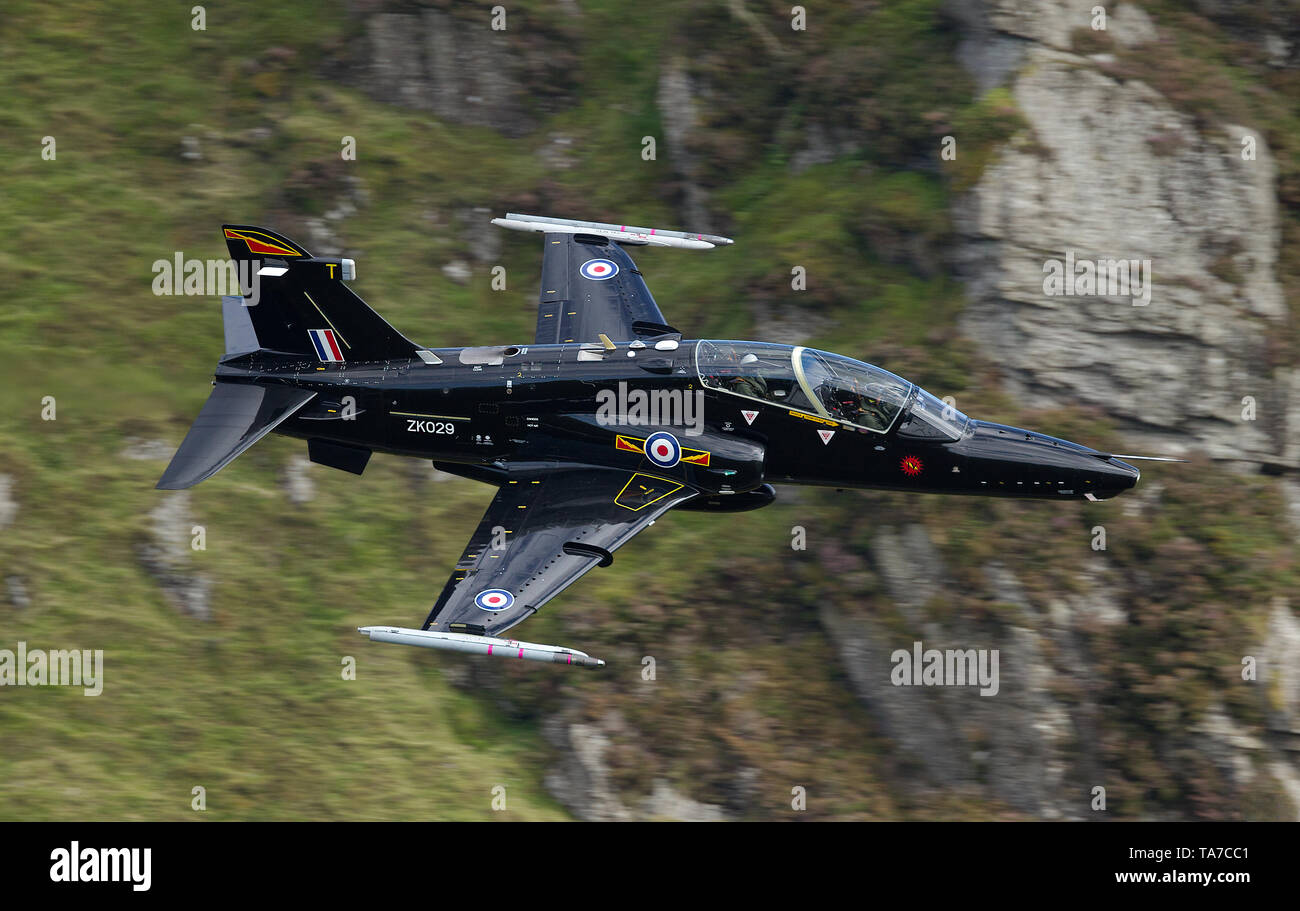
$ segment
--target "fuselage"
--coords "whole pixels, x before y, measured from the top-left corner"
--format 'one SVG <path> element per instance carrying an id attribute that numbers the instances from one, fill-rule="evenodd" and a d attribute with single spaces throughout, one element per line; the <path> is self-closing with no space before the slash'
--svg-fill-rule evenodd
<path id="1" fill-rule="evenodd" d="M 484 480 L 505 479 L 512 468 L 562 461 L 638 471 L 687 483 L 706 493 L 702 500 L 719 509 L 751 508 L 771 501 L 771 483 L 1058 499 L 1111 497 L 1135 485 L 1140 473 L 1132 466 L 1088 447 L 1014 427 L 972 420 L 909 382 L 873 366 L 813 349 L 753 342 L 663 339 L 657 341 L 432 349 L 411 360 L 333 363 L 264 351 L 222 362 L 216 375 L 222 380 L 294 385 L 317 395 L 275 432 L 361 452 L 368 450 L 421 458 Z"/>

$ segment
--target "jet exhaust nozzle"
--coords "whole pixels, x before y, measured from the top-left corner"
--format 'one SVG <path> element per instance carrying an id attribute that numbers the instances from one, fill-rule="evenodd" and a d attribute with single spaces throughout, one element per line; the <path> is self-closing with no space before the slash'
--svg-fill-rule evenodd
<path id="1" fill-rule="evenodd" d="M 385 642 L 497 657 L 549 662 L 584 667 L 604 667 L 606 662 L 580 651 L 563 647 L 469 634 L 405 628 L 371 626 L 358 628 L 358 632 L 372 641 Z"/>

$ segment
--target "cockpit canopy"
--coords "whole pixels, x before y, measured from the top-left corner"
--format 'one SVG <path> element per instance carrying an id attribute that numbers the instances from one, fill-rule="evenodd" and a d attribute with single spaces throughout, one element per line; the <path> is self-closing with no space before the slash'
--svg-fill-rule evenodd
<path id="1" fill-rule="evenodd" d="M 918 439 L 943 440 L 956 440 L 972 429 L 970 419 L 951 404 L 939 399 L 919 387 L 899 431 L 900 436 Z"/>
<path id="2" fill-rule="evenodd" d="M 877 432 L 888 431 L 907 404 L 914 388 L 913 384 L 878 367 L 838 355 L 809 348 L 751 342 L 702 340 L 696 348 L 697 367 L 701 381 L 707 387 L 765 402 L 778 404 Z"/>

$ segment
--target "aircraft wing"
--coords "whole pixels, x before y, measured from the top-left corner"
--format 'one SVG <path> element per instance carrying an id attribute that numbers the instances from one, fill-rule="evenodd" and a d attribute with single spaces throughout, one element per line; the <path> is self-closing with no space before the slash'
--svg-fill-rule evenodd
<path id="1" fill-rule="evenodd" d="M 664 323 L 664 318 L 633 260 L 619 244 L 597 236 L 546 233 L 545 240 L 536 339 L 538 344 L 599 342 L 602 333 L 612 340 L 625 341 L 639 337 L 633 325 L 637 321 L 660 325 Z"/>
<path id="2" fill-rule="evenodd" d="M 493 224 L 514 230 L 544 233 L 544 253 L 536 339 L 536 344 L 600 343 L 602 334 L 613 342 L 678 333 L 666 323 L 642 276 L 623 247 L 630 245 L 705 250 L 734 243 L 730 237 L 511 213 L 504 218 L 493 219 Z"/>
<path id="3" fill-rule="evenodd" d="M 593 567 L 613 562 L 611 553 L 672 507 L 698 494 L 696 490 L 681 483 L 638 472 L 583 466 L 561 466 L 513 475 L 502 483 L 422 628 L 426 630 L 496 636 L 523 621 Z"/>

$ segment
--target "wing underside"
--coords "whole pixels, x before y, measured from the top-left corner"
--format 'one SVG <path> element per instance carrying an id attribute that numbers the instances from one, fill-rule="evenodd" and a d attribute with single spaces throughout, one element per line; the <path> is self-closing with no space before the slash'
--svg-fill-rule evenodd
<path id="1" fill-rule="evenodd" d="M 698 494 L 696 490 L 681 483 L 641 473 L 610 469 L 559 465 L 508 479 L 499 488 L 422 629 L 496 636 L 521 622 L 595 566 L 609 564 L 614 551 L 668 509 Z"/>

